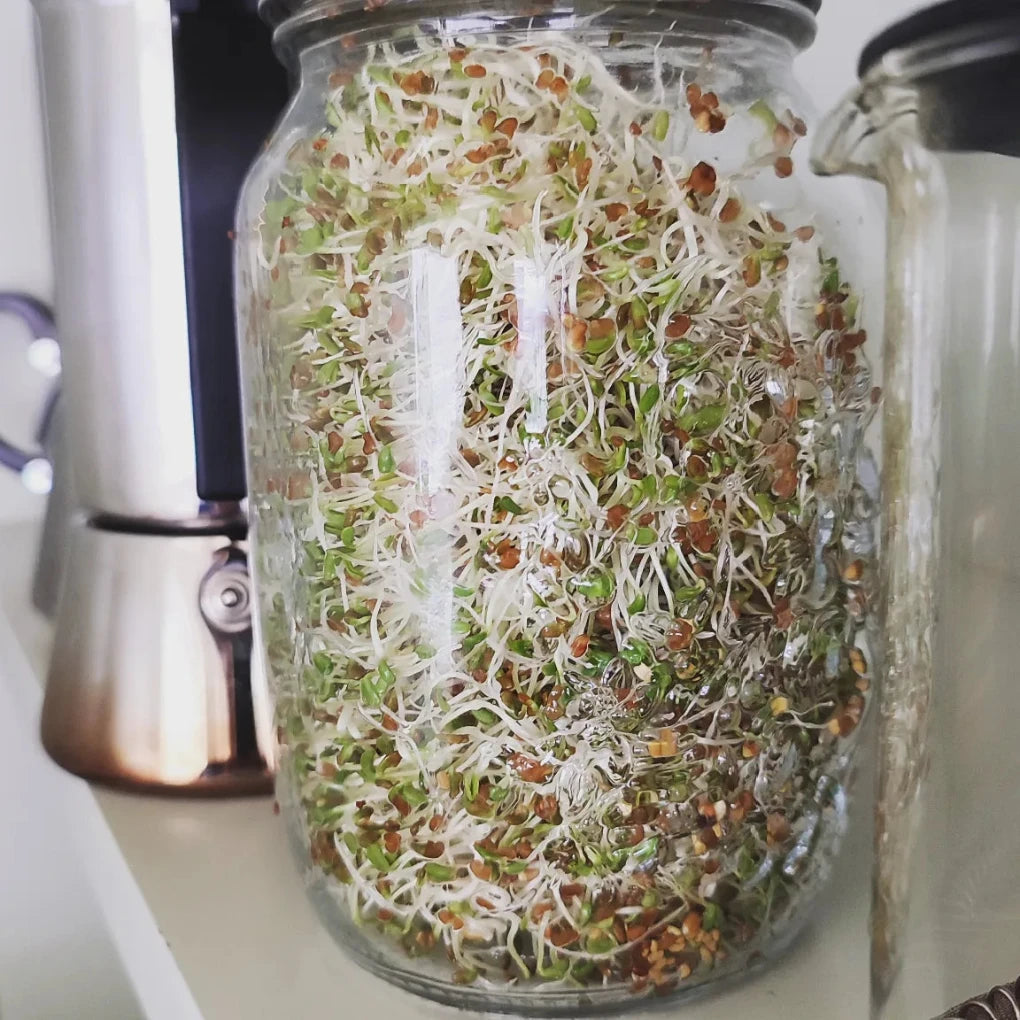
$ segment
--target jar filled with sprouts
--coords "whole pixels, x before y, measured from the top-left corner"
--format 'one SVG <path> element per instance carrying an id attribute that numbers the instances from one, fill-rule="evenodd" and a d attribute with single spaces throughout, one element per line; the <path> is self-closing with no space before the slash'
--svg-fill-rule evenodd
<path id="1" fill-rule="evenodd" d="M 860 277 L 855 274 L 856 206 L 839 184 L 813 179 L 807 164 L 810 99 L 789 76 L 792 57 L 814 37 L 811 0 L 677 0 L 669 4 L 351 4 L 266 0 L 279 52 L 300 79 L 295 98 L 248 179 L 239 212 L 237 278 L 261 640 L 274 688 L 281 755 L 278 792 L 322 916 L 344 948 L 373 972 L 424 995 L 474 1009 L 572 1015 L 586 1006 L 627 1010 L 643 995 L 691 993 L 775 957 L 795 937 L 830 872 L 846 827 L 846 786 L 872 683 L 869 643 L 875 474 L 865 435 L 879 399 Z"/>

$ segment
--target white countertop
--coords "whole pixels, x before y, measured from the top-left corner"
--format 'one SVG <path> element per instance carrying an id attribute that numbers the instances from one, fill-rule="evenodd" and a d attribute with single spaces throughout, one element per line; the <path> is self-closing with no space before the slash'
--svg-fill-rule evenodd
<path id="1" fill-rule="evenodd" d="M 419 1000 L 367 974 L 346 959 L 319 924 L 286 841 L 284 827 L 269 798 L 216 801 L 144 796 L 94 789 L 95 800 L 204 1020 L 296 1020 L 367 1016 L 377 1011 L 388 1020 L 452 1020 L 465 1014 Z M 731 1020 L 736 1017 L 818 1020 L 823 1002 L 825 1020 L 861 1020 L 868 1012 L 867 938 L 869 833 L 860 810 L 851 838 L 811 927 L 785 959 L 772 970 L 731 989 L 686 1007 L 661 1005 L 653 1015 L 697 1020 Z M 49 625 L 27 605 L 35 528 L 21 525 L 0 528 L 0 601 L 36 672 L 42 676 L 49 642 Z M 152 961 L 123 943 L 123 931 L 118 946 L 141 999 L 151 1001 Z M 103 874 L 92 876 L 100 900 L 109 895 Z M 186 1014 L 161 1011 L 170 1020 L 187 1020 Z"/>

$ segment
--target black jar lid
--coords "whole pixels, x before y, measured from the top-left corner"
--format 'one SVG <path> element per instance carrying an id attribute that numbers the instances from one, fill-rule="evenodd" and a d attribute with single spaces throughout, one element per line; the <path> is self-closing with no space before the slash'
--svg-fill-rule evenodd
<path id="1" fill-rule="evenodd" d="M 922 140 L 935 151 L 990 152 L 1020 157 L 1020 31 L 1020 4 L 1015 0 L 946 0 L 897 22 L 873 39 L 864 49 L 858 66 L 862 79 L 876 71 L 902 80 L 916 89 L 918 121 Z"/>
<path id="2" fill-rule="evenodd" d="M 871 40 L 863 50 L 858 67 L 859 76 L 863 77 L 884 57 L 892 51 L 936 41 L 940 36 L 948 37 L 961 32 L 980 34 L 983 29 L 997 34 L 1003 29 L 1012 29 L 1020 34 L 1020 6 L 1016 0 L 943 0 L 945 1 L 920 10 L 893 24 Z"/>

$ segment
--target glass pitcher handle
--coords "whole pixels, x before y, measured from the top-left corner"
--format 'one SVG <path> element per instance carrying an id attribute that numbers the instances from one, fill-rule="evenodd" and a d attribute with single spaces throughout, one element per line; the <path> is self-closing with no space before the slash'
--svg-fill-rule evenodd
<path id="1" fill-rule="evenodd" d="M 26 485 L 30 490 L 43 493 L 49 490 L 52 475 L 48 459 L 44 453 L 25 449 L 0 436 L 0 465 L 21 474 Z M 8 313 L 23 319 L 35 340 L 55 338 L 56 329 L 52 313 L 46 305 L 31 296 L 16 292 L 0 292 L 0 314 Z M 36 438 L 41 442 L 47 431 L 53 413 L 56 397 L 55 391 L 48 399 Z"/>

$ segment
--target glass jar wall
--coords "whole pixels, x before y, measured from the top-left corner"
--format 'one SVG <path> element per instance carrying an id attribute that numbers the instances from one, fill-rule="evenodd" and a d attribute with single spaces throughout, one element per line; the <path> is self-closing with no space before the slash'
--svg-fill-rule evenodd
<path id="1" fill-rule="evenodd" d="M 854 263 L 844 257 L 853 203 L 807 173 L 803 141 L 810 103 L 788 76 L 793 55 L 814 33 L 810 3 L 746 0 L 661 6 L 395 6 L 334 16 L 335 4 L 270 3 L 279 45 L 301 72 L 296 98 L 249 178 L 238 219 L 238 284 L 255 551 L 263 639 L 276 692 L 282 759 L 279 791 L 326 924 L 363 965 L 402 985 L 457 1005 L 546 1013 L 632 1002 L 635 995 L 697 989 L 773 957 L 793 940 L 828 873 L 846 825 L 846 782 L 870 692 L 869 614 L 875 472 L 862 437 L 878 400 Z"/>

